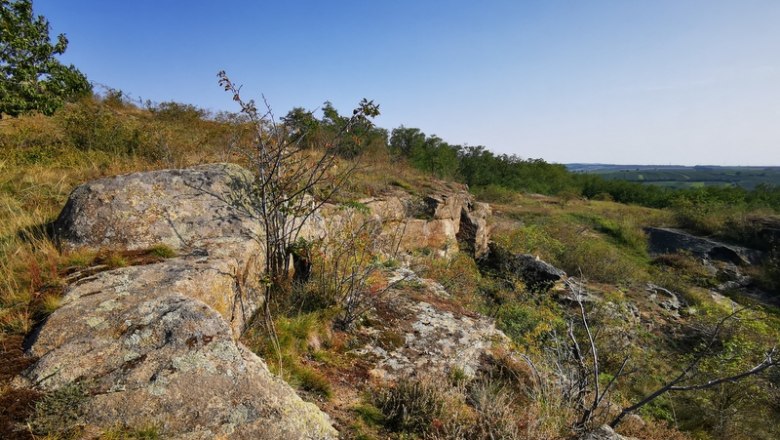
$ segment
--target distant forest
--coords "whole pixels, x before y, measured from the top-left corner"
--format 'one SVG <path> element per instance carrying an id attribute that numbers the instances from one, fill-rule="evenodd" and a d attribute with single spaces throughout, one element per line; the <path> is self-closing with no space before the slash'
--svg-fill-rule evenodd
<path id="1" fill-rule="evenodd" d="M 523 159 L 515 155 L 496 154 L 484 147 L 452 145 L 435 136 L 427 135 L 419 129 L 400 126 L 388 134 L 385 129 L 373 128 L 371 143 L 385 145 L 392 152 L 405 158 L 415 167 L 438 177 L 453 179 L 467 184 L 473 189 L 481 189 L 496 193 L 502 189 L 571 197 L 608 200 L 657 208 L 676 208 L 688 206 L 727 206 L 733 209 L 742 208 L 746 210 L 767 209 L 780 213 L 780 168 L 670 167 L 675 169 L 654 168 L 647 171 L 635 166 L 633 170 L 618 170 L 605 165 L 603 169 L 587 172 L 572 172 L 565 165 L 548 163 L 541 159 Z M 299 131 L 310 136 L 333 122 L 326 109 L 326 118 L 317 121 L 309 114 L 304 122 L 300 119 L 305 113 L 298 109 L 287 115 L 286 123 L 306 129 Z M 642 183 L 650 181 L 664 182 L 677 181 L 686 183 L 674 185 L 667 184 L 649 185 Z M 694 184 L 698 182 L 718 182 L 719 184 Z"/>

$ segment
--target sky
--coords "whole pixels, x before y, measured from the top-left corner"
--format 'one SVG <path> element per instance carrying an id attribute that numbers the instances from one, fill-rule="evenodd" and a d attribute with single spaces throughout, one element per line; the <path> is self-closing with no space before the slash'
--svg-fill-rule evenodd
<path id="1" fill-rule="evenodd" d="M 418 128 L 456 145 L 482 145 L 493 151 L 561 163 L 780 165 L 780 0 L 651 0 L 572 1 L 350 0 L 311 1 L 34 0 L 34 10 L 50 21 L 53 34 L 65 33 L 71 43 L 61 60 L 75 65 L 93 82 L 121 90 L 136 99 L 185 102 L 214 111 L 238 109 L 217 83 L 217 72 L 224 69 L 247 97 L 265 97 L 280 117 L 295 106 L 315 110 L 326 100 L 346 114 L 364 97 L 379 103 L 382 114 L 375 122 L 388 130 L 401 125 Z"/>

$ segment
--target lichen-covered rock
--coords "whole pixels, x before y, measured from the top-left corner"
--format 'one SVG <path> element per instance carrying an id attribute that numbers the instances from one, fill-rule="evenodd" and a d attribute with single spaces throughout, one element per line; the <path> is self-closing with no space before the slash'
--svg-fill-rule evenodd
<path id="1" fill-rule="evenodd" d="M 261 233 L 261 224 L 249 215 L 250 203 L 247 194 L 253 182 L 252 173 L 241 167 L 230 164 L 212 164 L 179 170 L 165 170 L 130 174 L 96 180 L 79 186 L 74 190 L 54 226 L 55 234 L 60 245 L 65 249 L 82 248 L 130 250 L 143 249 L 162 244 L 177 250 L 190 250 L 208 248 L 216 251 L 249 242 Z"/>
<path id="2" fill-rule="evenodd" d="M 491 319 L 474 314 L 469 314 L 452 306 L 449 295 L 443 287 L 434 281 L 420 278 L 408 269 L 398 269 L 389 282 L 403 281 L 399 286 L 387 293 L 378 309 L 392 310 L 392 314 L 381 318 L 384 328 L 373 330 L 378 338 L 376 343 L 371 343 L 357 351 L 372 357 L 374 366 L 371 372 L 377 378 L 389 380 L 414 374 L 439 372 L 445 374 L 456 368 L 468 376 L 474 376 L 479 369 L 482 361 L 495 344 L 509 346 L 509 338 L 496 328 Z M 380 339 L 389 332 L 395 332 L 397 339 L 395 344 L 382 343 Z M 410 295 L 410 286 L 419 291 L 419 295 Z"/>
<path id="3" fill-rule="evenodd" d="M 13 381 L 18 386 L 53 391 L 77 382 L 88 388 L 88 398 L 81 409 L 85 424 L 105 428 L 124 423 L 131 426 L 156 425 L 167 438 L 208 439 L 221 437 L 242 439 L 271 438 L 321 439 L 337 437 L 328 417 L 314 405 L 303 402 L 289 386 L 268 371 L 263 361 L 236 341 L 262 303 L 259 282 L 264 265 L 261 238 L 262 227 L 255 217 L 247 194 L 252 183 L 252 174 L 239 166 L 218 163 L 182 170 L 165 170 L 97 180 L 74 189 L 54 228 L 63 249 L 134 250 L 165 244 L 182 256 L 154 264 L 116 269 L 76 280 L 67 290 L 62 304 L 29 339 L 29 352 L 40 359 Z"/>
<path id="4" fill-rule="evenodd" d="M 395 193 L 379 197 L 364 199 L 359 201 L 366 206 L 372 216 L 385 223 L 389 234 L 397 234 L 399 238 L 399 250 L 406 252 L 427 251 L 441 257 L 449 257 L 462 250 L 479 257 L 486 252 L 489 238 L 489 229 L 487 221 L 491 214 L 489 205 L 482 203 L 475 203 L 468 192 L 460 190 L 433 194 L 420 198 L 415 198 L 406 193 Z"/>
<path id="5" fill-rule="evenodd" d="M 188 271 L 176 263 L 168 262 L 150 266 L 125 268 L 102 273 L 71 288 L 65 296 L 63 306 L 52 314 L 30 343 L 30 353 L 40 359 L 14 381 L 17 386 L 30 386 L 44 390 L 55 390 L 77 381 L 86 385 L 90 396 L 82 409 L 84 423 L 107 428 L 121 422 L 134 427 L 152 423 L 160 427 L 166 438 L 208 439 L 224 436 L 231 438 L 294 438 L 308 439 L 335 438 L 336 434 L 327 417 L 312 404 L 303 402 L 288 385 L 270 373 L 262 360 L 238 343 L 224 318 L 211 307 L 191 297 L 190 289 L 211 290 L 201 283 L 204 275 L 196 268 Z M 225 292 L 224 286 L 214 286 L 214 292 Z"/>
<path id="6" fill-rule="evenodd" d="M 248 193 L 253 181 L 252 173 L 241 167 L 230 164 L 213 164 L 178 170 L 165 170 L 131 174 L 101 179 L 81 185 L 74 190 L 55 224 L 55 235 L 63 249 L 109 249 L 122 251 L 144 249 L 163 244 L 181 253 L 184 257 L 167 261 L 163 264 L 127 269 L 127 275 L 134 283 L 155 286 L 162 291 L 174 291 L 202 301 L 220 313 L 238 335 L 262 303 L 258 282 L 264 267 L 264 255 L 260 240 L 261 224 L 253 215 Z"/>

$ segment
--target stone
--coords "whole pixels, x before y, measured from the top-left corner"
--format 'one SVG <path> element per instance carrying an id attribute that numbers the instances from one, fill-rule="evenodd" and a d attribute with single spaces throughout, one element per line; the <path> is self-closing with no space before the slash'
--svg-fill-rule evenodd
<path id="1" fill-rule="evenodd" d="M 492 272 L 500 277 L 518 279 L 523 281 L 530 290 L 548 291 L 557 282 L 563 279 L 567 275 L 563 271 L 529 254 L 513 254 L 494 242 L 490 242 L 488 248 L 488 252 L 480 261 L 481 267 L 485 270 Z"/>
<path id="2" fill-rule="evenodd" d="M 190 289 L 199 288 L 198 270 L 171 269 L 163 271 L 161 267 L 139 266 L 104 272 L 69 289 L 60 308 L 54 312 L 29 341 L 29 353 L 40 359 L 15 380 L 15 385 L 53 391 L 78 381 L 87 384 L 90 397 L 84 405 L 83 423 L 107 428 L 121 421 L 131 426 L 154 424 L 169 438 L 209 439 L 222 435 L 232 438 L 335 438 L 336 434 L 327 417 L 315 405 L 303 402 L 288 385 L 270 373 L 261 359 L 237 342 L 233 332 L 223 316 L 213 308 L 187 294 Z M 151 266 L 171 266 L 170 262 Z M 213 290 L 225 291 L 217 284 Z"/>
<path id="3" fill-rule="evenodd" d="M 739 246 L 724 243 L 704 237 L 699 237 L 677 229 L 649 227 L 644 229 L 648 235 L 650 253 L 654 254 L 669 253 L 681 251 L 687 251 L 700 258 L 729 262 L 738 265 L 759 264 L 764 255 L 759 251 Z"/>
<path id="4" fill-rule="evenodd" d="M 474 376 L 479 369 L 485 356 L 489 356 L 492 348 L 496 345 L 510 346 L 510 339 L 495 327 L 494 320 L 474 314 L 469 314 L 446 305 L 450 303 L 449 295 L 441 285 L 431 280 L 421 278 L 407 268 L 400 268 L 388 279 L 391 284 L 403 280 L 401 284 L 387 292 L 378 308 L 392 310 L 392 315 L 380 319 L 384 328 L 375 331 L 388 331 L 398 332 L 400 337 L 399 345 L 389 347 L 376 343 L 370 343 L 355 352 L 370 356 L 374 365 L 371 371 L 373 376 L 383 380 L 393 380 L 422 372 L 446 374 L 455 369 L 470 377 Z M 417 293 L 411 296 L 407 285 L 416 286 Z M 363 329 L 367 333 L 373 330 Z"/>
<path id="5" fill-rule="evenodd" d="M 262 303 L 258 282 L 265 263 L 260 240 L 261 223 L 252 216 L 248 194 L 253 179 L 250 171 L 233 164 L 212 164 L 179 170 L 164 170 L 131 174 L 101 179 L 81 185 L 72 192 L 54 227 L 57 241 L 64 250 L 80 249 L 125 251 L 144 249 L 163 244 L 184 255 L 179 258 L 167 260 L 162 264 L 129 268 L 124 272 L 134 283 L 154 286 L 163 291 L 174 291 L 202 301 L 220 313 L 238 336 Z M 102 276 L 98 279 L 110 284 L 114 282 Z"/>
<path id="6" fill-rule="evenodd" d="M 151 424 L 159 427 L 166 438 L 207 439 L 225 437 L 241 439 L 270 438 L 330 439 L 338 436 L 327 415 L 312 404 L 304 402 L 290 386 L 269 372 L 262 360 L 236 341 L 262 304 L 260 278 L 264 265 L 261 241 L 262 225 L 253 217 L 247 193 L 253 179 L 249 172 L 235 165 L 215 164 L 180 170 L 153 171 L 97 180 L 75 188 L 55 225 L 55 234 L 62 249 L 137 250 L 163 244 L 176 250 L 179 256 L 155 263 L 72 277 L 60 306 L 27 340 L 29 354 L 39 359 L 13 381 L 15 386 L 54 391 L 78 382 L 88 387 L 88 398 L 83 405 L 83 420 L 87 425 L 105 428 L 121 423 L 138 426 Z"/>
<path id="7" fill-rule="evenodd" d="M 682 306 L 679 296 L 675 293 L 665 288 L 656 285 L 652 283 L 647 283 L 646 289 L 650 294 L 650 299 L 664 309 L 675 314 L 679 311 Z"/>
<path id="8" fill-rule="evenodd" d="M 475 202 L 467 191 L 459 190 L 435 193 L 421 198 L 399 191 L 389 193 L 382 196 L 363 199 L 358 201 L 367 208 L 369 217 L 384 224 L 385 236 L 393 238 L 389 241 L 398 243 L 398 250 L 405 253 L 429 252 L 439 257 L 448 258 L 460 251 L 466 252 L 473 256 L 480 256 L 486 253 L 490 232 L 488 222 L 491 212 L 489 205 Z M 328 225 L 325 229 L 334 230 L 338 228 L 340 214 L 336 207 L 330 207 L 322 211 Z"/>
<path id="9" fill-rule="evenodd" d="M 489 248 L 490 230 L 486 220 L 492 215 L 491 207 L 485 203 L 474 202 L 465 205 L 461 211 L 460 228 L 456 236 L 464 249 L 466 251 L 475 258 L 480 258 L 487 254 Z"/>
<path id="10" fill-rule="evenodd" d="M 64 250 L 79 248 L 128 250 L 145 249 L 162 244 L 174 249 L 187 252 L 198 249 L 218 251 L 234 246 L 240 246 L 261 236 L 262 225 L 251 214 L 251 204 L 248 196 L 253 180 L 250 172 L 236 165 L 228 164 L 211 164 L 180 170 L 165 170 L 130 174 L 96 180 L 77 187 L 71 194 L 62 212 L 54 224 L 55 238 Z"/>
<path id="11" fill-rule="evenodd" d="M 602 426 L 590 432 L 585 435 L 580 437 L 581 440 L 638 440 L 632 437 L 626 437 L 616 433 L 612 428 L 607 425 L 602 425 Z"/>

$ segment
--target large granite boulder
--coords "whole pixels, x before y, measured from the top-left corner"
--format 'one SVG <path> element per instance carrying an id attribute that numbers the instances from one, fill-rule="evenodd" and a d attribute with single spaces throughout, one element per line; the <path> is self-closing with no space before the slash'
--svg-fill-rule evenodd
<path id="1" fill-rule="evenodd" d="M 261 239 L 262 226 L 253 216 L 247 193 L 251 189 L 252 175 L 236 165 L 216 164 L 181 170 L 168 170 L 133 174 L 98 180 L 75 188 L 54 227 L 61 248 L 123 251 L 143 249 L 162 244 L 175 249 L 180 256 L 152 264 L 132 266 L 72 279 L 60 306 L 28 339 L 29 353 L 39 359 L 13 381 L 16 386 L 54 392 L 77 384 L 85 388 L 88 397 L 81 406 L 83 424 L 105 429 L 122 423 L 131 426 L 157 425 L 166 438 L 206 439 L 217 438 L 285 438 L 318 439 L 337 437 L 328 417 L 314 405 L 302 401 L 291 387 L 270 373 L 264 363 L 236 340 L 262 304 L 261 286 L 257 286 L 264 266 Z"/>
<path id="2" fill-rule="evenodd" d="M 183 256 L 163 264 L 128 270 L 134 280 L 145 279 L 156 283 L 159 289 L 165 291 L 173 290 L 189 297 L 202 301 L 220 313 L 238 335 L 262 303 L 258 281 L 264 266 L 261 238 L 262 226 L 253 214 L 249 194 L 253 179 L 251 173 L 242 167 L 231 164 L 209 164 L 186 169 L 164 170 L 124 175 L 101 179 L 80 185 L 73 191 L 54 226 L 55 238 L 65 251 L 77 249 L 129 251 L 165 245 Z"/>
<path id="3" fill-rule="evenodd" d="M 328 419 L 315 405 L 303 402 L 289 386 L 268 371 L 263 361 L 236 341 L 228 324 L 218 312 L 204 303 L 188 296 L 188 291 L 198 284 L 197 280 L 163 268 L 171 263 L 161 263 L 156 265 L 124 268 L 101 273 L 69 289 L 61 306 L 31 338 L 29 352 L 40 359 L 15 380 L 14 384 L 52 392 L 75 383 L 83 383 L 89 397 L 83 404 L 81 421 L 89 426 L 108 427 L 121 423 L 131 426 L 157 425 L 166 438 L 211 439 L 220 436 L 249 439 L 262 438 L 335 438 L 336 434 Z M 218 286 L 213 286 L 215 293 L 231 294 Z"/>
<path id="4" fill-rule="evenodd" d="M 63 210 L 54 225 L 55 236 L 59 244 L 66 250 L 77 248 L 135 250 L 163 244 L 177 250 L 187 251 L 207 248 L 214 251 L 249 242 L 260 235 L 263 226 L 251 215 L 251 204 L 248 196 L 253 180 L 251 173 L 240 166 L 229 164 L 209 164 L 186 169 L 165 170 L 130 174 L 96 180 L 77 187 L 71 194 Z"/>

